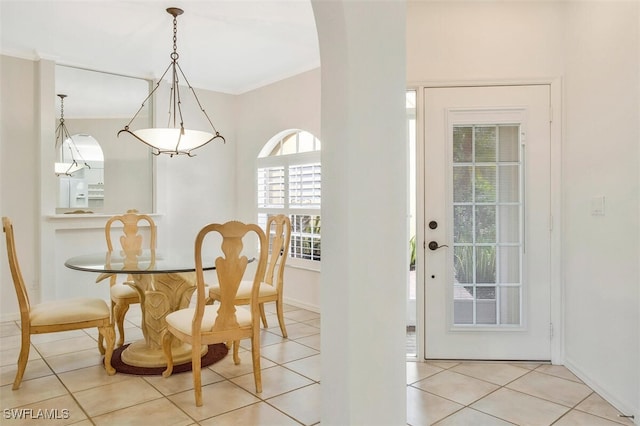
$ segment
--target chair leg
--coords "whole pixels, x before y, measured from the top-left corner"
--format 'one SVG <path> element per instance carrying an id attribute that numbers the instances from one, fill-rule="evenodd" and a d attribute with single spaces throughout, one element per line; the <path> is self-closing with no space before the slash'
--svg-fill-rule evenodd
<path id="1" fill-rule="evenodd" d="M 236 365 L 240 364 L 239 351 L 239 341 L 235 340 L 237 341 L 233 341 L 233 360 L 235 365 Z"/>
<path id="2" fill-rule="evenodd" d="M 100 327 L 98 327 L 99 334 L 98 335 L 98 349 L 100 354 L 106 357 L 107 351 L 108 341 L 106 347 L 105 344 L 105 336 L 102 331 Z"/>
<path id="3" fill-rule="evenodd" d="M 104 343 L 104 338 L 102 334 L 99 334 L 98 339 L 98 349 L 101 355 L 105 355 L 106 351 L 106 349 Z"/>
<path id="4" fill-rule="evenodd" d="M 260 358 L 260 338 L 259 333 L 254 333 L 251 339 L 252 343 L 252 352 L 253 370 L 256 389 L 256 393 L 261 393 L 262 391 L 261 373 Z"/>
<path id="5" fill-rule="evenodd" d="M 268 327 L 265 310 L 264 305 L 264 303 L 260 303 L 259 306 L 262 323 L 264 328 L 268 328 Z"/>
<path id="6" fill-rule="evenodd" d="M 285 325 L 283 310 L 283 304 L 282 300 L 278 300 L 277 299 L 276 304 L 277 315 L 279 323 L 283 338 L 287 338 L 288 337 Z"/>
<path id="7" fill-rule="evenodd" d="M 163 331 L 162 341 L 163 351 L 165 355 L 165 358 L 167 362 L 167 368 L 163 371 L 162 376 L 166 378 L 172 374 L 173 368 L 173 360 L 171 348 L 172 344 L 173 336 L 168 330 Z"/>
<path id="8" fill-rule="evenodd" d="M 19 356 L 18 361 L 17 372 L 13 383 L 12 390 L 16 390 L 20 387 L 26 367 L 28 359 L 30 348 L 30 335 L 28 330 L 23 329 L 21 339 L 21 347 Z M 21 325 L 24 327 L 26 325 Z"/>
<path id="9" fill-rule="evenodd" d="M 99 333 L 98 338 L 98 349 L 101 355 L 105 355 L 106 351 L 105 345 L 104 342 L 104 337 L 102 333 Z M 114 312 L 115 304 L 112 300 L 111 303 L 111 307 L 110 311 L 111 319 L 112 325 L 114 321 Z"/>
<path id="10" fill-rule="evenodd" d="M 115 344 L 115 331 L 112 324 L 108 326 L 98 327 L 99 335 L 103 337 L 106 342 L 106 346 L 104 362 L 104 366 L 106 370 L 108 375 L 112 375 L 116 374 L 116 370 L 113 367 L 111 362 Z"/>
<path id="11" fill-rule="evenodd" d="M 192 367 L 193 379 L 195 395 L 195 402 L 198 407 L 203 406 L 202 396 L 201 373 L 201 361 L 200 346 L 195 344 L 192 348 Z"/>
<path id="12" fill-rule="evenodd" d="M 117 325 L 119 337 L 117 344 L 117 348 L 123 345 L 125 340 L 124 333 L 124 321 L 125 315 L 129 309 L 129 303 L 124 303 L 116 302 L 113 311 L 113 322 Z"/>

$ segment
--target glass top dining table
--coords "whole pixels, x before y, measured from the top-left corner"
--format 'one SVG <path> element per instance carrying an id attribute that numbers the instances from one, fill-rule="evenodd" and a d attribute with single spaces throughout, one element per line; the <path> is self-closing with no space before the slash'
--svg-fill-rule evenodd
<path id="1" fill-rule="evenodd" d="M 121 353 L 121 358 L 124 363 L 135 366 L 153 368 L 167 365 L 162 348 L 162 336 L 167 323 L 163 319 L 171 312 L 188 307 L 192 296 L 196 289 L 195 258 L 192 254 L 175 252 L 166 255 L 155 250 L 147 249 L 128 252 L 121 250 L 75 256 L 66 260 L 65 266 L 73 270 L 98 273 L 97 282 L 119 275 L 128 276 L 125 283 L 134 289 L 138 294 L 142 311 L 142 321 L 141 326 L 145 339 L 133 342 Z M 191 348 L 187 345 L 171 347 L 175 363 L 185 362 L 191 359 Z M 203 258 L 203 270 L 215 270 L 215 258 Z M 208 348 L 204 344 L 202 351 L 204 356 Z"/>
<path id="2" fill-rule="evenodd" d="M 66 259 L 65 266 L 75 270 L 105 274 L 150 274 L 195 272 L 195 261 L 194 256 L 183 253 L 174 253 L 166 254 L 147 249 L 134 252 L 125 252 L 121 250 L 81 255 Z M 215 259 L 203 258 L 203 270 L 215 270 Z"/>

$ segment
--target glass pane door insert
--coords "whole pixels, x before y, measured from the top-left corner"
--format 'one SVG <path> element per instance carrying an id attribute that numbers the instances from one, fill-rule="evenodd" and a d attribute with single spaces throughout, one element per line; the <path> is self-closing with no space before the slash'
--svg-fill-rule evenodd
<path id="1" fill-rule="evenodd" d="M 522 294 L 523 220 L 522 149 L 519 124 L 476 125 L 454 125 L 452 131 L 452 151 L 453 243 L 453 326 L 522 326 Z"/>

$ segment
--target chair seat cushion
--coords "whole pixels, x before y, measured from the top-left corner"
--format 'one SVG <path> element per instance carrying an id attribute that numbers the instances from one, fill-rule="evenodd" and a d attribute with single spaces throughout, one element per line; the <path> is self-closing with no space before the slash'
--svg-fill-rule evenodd
<path id="1" fill-rule="evenodd" d="M 174 312 L 167 315 L 165 319 L 167 324 L 185 334 L 191 335 L 192 320 L 195 313 L 195 308 L 186 308 Z M 215 304 L 217 305 L 206 305 L 201 328 L 204 331 L 209 331 L 212 329 L 217 316 L 217 311 L 221 305 Z M 251 314 L 249 310 L 238 307 L 236 310 L 237 321 L 241 327 L 251 326 Z"/>
<path id="2" fill-rule="evenodd" d="M 98 320 L 110 317 L 110 310 L 106 302 L 102 299 L 90 298 L 78 298 L 74 299 L 46 302 L 31 306 L 30 313 L 31 325 L 35 326 L 55 324 L 70 324 L 80 322 Z"/>
<path id="3" fill-rule="evenodd" d="M 253 281 L 245 281 L 247 280 L 241 282 L 236 297 L 238 299 L 250 299 Z M 275 287 L 265 282 L 261 282 L 259 290 L 259 297 L 264 297 L 273 296 L 277 295 L 277 291 Z M 220 294 L 220 289 L 219 285 L 210 285 L 210 291 L 209 293 L 210 297 L 219 296 Z"/>
<path id="4" fill-rule="evenodd" d="M 121 284 L 116 284 L 110 287 L 110 294 L 112 298 L 139 298 L 137 291 L 128 285 L 123 283 L 119 283 Z"/>

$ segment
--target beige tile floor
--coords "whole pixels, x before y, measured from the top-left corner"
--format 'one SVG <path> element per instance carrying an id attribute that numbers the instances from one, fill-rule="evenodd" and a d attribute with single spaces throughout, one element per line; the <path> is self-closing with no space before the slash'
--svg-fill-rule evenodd
<path id="1" fill-rule="evenodd" d="M 203 370 L 203 394 L 206 404 L 199 408 L 194 405 L 191 373 L 176 374 L 166 379 L 159 376 L 105 375 L 96 347 L 96 333 L 92 330 L 33 336 L 30 359 L 22 386 L 18 391 L 11 391 L 19 345 L 19 328 L 15 322 L 0 323 L 0 425 L 34 424 L 117 425 L 312 425 L 320 423 L 320 315 L 312 312 L 287 305 L 286 316 L 289 339 L 282 339 L 273 311 L 269 313 L 270 328 L 262 332 L 263 392 L 257 396 L 254 391 L 249 351 L 241 352 L 242 364 L 236 367 L 228 357 Z M 407 365 L 407 420 L 410 425 L 570 425 L 615 425 L 632 423 L 618 417 L 618 412 L 564 367 L 539 364 L 430 362 L 426 363 L 409 361 Z M 127 315 L 126 341 L 141 338 L 139 310 L 133 307 Z M 59 419 L 53 420 L 10 418 L 18 413 L 36 418 L 45 409 Z"/>

